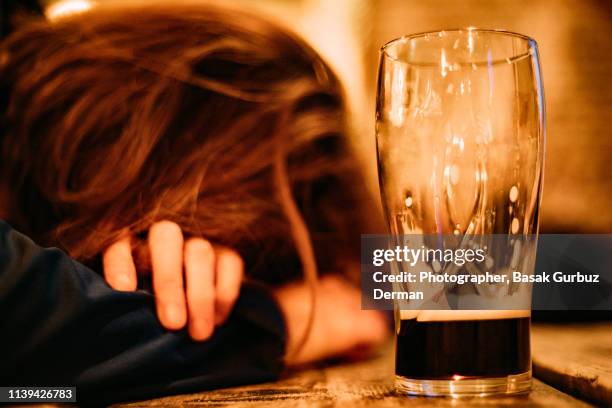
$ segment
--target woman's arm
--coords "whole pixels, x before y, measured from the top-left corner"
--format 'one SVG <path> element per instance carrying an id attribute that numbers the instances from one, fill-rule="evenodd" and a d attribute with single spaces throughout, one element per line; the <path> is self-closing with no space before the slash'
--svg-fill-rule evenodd
<path id="1" fill-rule="evenodd" d="M 281 370 L 285 344 L 285 328 L 279 308 L 267 291 L 254 285 L 244 285 L 235 307 L 227 322 L 205 343 L 192 342 L 185 331 L 169 332 L 163 329 L 156 316 L 153 296 L 145 292 L 120 292 L 110 289 L 101 277 L 56 249 L 42 249 L 0 220 L 0 384 L 5 385 L 30 385 L 77 386 L 77 401 L 101 404 L 119 400 L 140 399 L 166 394 L 192 391 L 274 379 Z"/>

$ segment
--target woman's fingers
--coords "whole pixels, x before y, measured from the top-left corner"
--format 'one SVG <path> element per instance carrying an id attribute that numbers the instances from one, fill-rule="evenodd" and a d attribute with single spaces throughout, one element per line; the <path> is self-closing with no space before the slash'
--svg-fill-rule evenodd
<path id="1" fill-rule="evenodd" d="M 188 331 L 194 340 L 206 340 L 212 335 L 215 325 L 220 325 L 226 320 L 239 295 L 244 269 L 243 262 L 238 253 L 228 248 L 221 247 L 215 248 L 204 238 L 191 238 L 184 242 L 182 231 L 177 224 L 169 221 L 161 221 L 154 224 L 149 230 L 148 241 L 151 263 L 153 287 L 156 300 L 157 313 L 162 324 L 166 329 L 177 330 L 183 328 L 189 319 Z M 120 239 L 112 244 L 103 254 L 104 276 L 110 286 L 117 290 L 132 291 L 137 289 L 137 274 L 131 247 L 131 236 L 126 232 Z"/>
<path id="2" fill-rule="evenodd" d="M 183 237 L 180 227 L 175 223 L 168 221 L 161 221 L 153 225 L 149 231 L 148 239 L 151 257 L 153 287 L 156 298 L 157 313 L 163 326 L 172 330 L 180 329 L 185 326 L 187 319 L 183 280 Z"/>
<path id="3" fill-rule="evenodd" d="M 189 332 L 191 337 L 195 340 L 204 340 L 210 337 L 214 329 L 215 275 L 215 252 L 211 244 L 207 241 L 201 238 L 190 238 L 185 244 L 185 251 L 184 249 L 187 306 L 189 313 Z"/>
<path id="4" fill-rule="evenodd" d="M 310 305 L 310 289 L 306 283 L 288 285 L 275 290 L 276 298 L 284 315 L 287 329 L 287 349 L 286 362 L 292 366 L 335 356 L 352 354 L 356 348 L 368 349 L 383 341 L 388 334 L 387 323 L 384 315 L 376 311 L 365 311 L 360 308 L 360 291 L 339 277 L 327 276 L 320 279 L 316 285 L 316 306 L 313 323 L 305 343 L 301 344 L 311 312 Z"/>
<path id="5" fill-rule="evenodd" d="M 226 320 L 239 295 L 244 272 L 244 265 L 240 256 L 237 252 L 227 248 L 218 248 L 216 252 L 217 256 L 216 269 L 216 296 L 214 308 L 215 308 L 215 325 L 220 325 Z"/>
<path id="6" fill-rule="evenodd" d="M 131 235 L 125 232 L 122 237 L 107 248 L 103 254 L 103 267 L 105 280 L 113 289 L 121 291 L 134 291 L 137 287 L 137 278 L 136 269 L 131 250 Z"/>

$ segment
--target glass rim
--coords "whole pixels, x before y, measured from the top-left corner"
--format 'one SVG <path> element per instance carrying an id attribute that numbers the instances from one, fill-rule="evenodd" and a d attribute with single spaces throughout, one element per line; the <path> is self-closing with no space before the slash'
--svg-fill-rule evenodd
<path id="1" fill-rule="evenodd" d="M 470 26 L 462 28 L 456 28 L 427 31 L 404 35 L 390 40 L 383 44 L 379 50 L 380 54 L 394 62 L 398 62 L 410 65 L 430 65 L 434 66 L 438 65 L 415 61 L 402 60 L 392 56 L 388 53 L 389 48 L 398 43 L 421 38 L 430 35 L 438 35 L 442 33 L 455 33 L 473 32 L 498 35 L 508 37 L 517 38 L 526 41 L 529 47 L 528 51 L 520 54 L 512 55 L 500 61 L 493 61 L 493 65 L 499 62 L 514 62 L 532 54 L 533 50 L 537 51 L 537 43 L 535 39 L 527 35 L 504 29 L 491 29 Z M 468 62 L 463 62 L 458 65 L 467 64 L 473 64 Z"/>

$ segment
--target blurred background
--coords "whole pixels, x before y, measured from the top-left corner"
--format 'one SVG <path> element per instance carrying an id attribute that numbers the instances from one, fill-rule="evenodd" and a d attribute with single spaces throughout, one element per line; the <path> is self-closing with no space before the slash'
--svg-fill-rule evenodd
<path id="1" fill-rule="evenodd" d="M 374 97 L 379 48 L 387 41 L 406 34 L 443 29 L 473 26 L 480 28 L 501 28 L 528 35 L 537 40 L 540 49 L 547 108 L 548 131 L 544 189 L 541 217 L 541 232 L 612 233 L 612 81 L 612 2 L 599 0 L 348 0 L 224 0 L 268 15 L 302 35 L 327 59 L 343 80 L 350 105 L 355 147 L 362 157 L 372 191 L 378 195 L 374 137 Z M 20 6 L 43 12 L 51 19 L 76 11 L 85 10 L 107 0 L 0 0 L 0 22 L 4 21 L 6 33 L 6 17 Z"/>

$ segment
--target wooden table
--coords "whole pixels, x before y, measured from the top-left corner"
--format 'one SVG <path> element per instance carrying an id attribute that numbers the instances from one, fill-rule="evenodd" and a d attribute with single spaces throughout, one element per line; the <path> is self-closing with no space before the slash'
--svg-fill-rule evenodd
<path id="1" fill-rule="evenodd" d="M 534 324 L 532 328 L 532 347 L 534 375 L 552 385 L 569 393 L 605 406 L 612 406 L 612 322 L 608 323 L 595 323 L 566 325 L 552 324 Z"/>
<path id="2" fill-rule="evenodd" d="M 586 407 L 590 405 L 572 396 L 568 392 L 584 397 L 603 405 L 612 405 L 610 395 L 612 360 L 611 324 L 561 326 L 557 325 L 534 326 L 533 334 L 534 373 L 559 388 L 555 388 L 535 378 L 533 390 L 529 395 L 510 397 L 478 399 L 464 399 L 409 397 L 396 395 L 393 390 L 393 346 L 390 344 L 383 348 L 378 356 L 368 361 L 327 365 L 290 373 L 277 382 L 232 388 L 186 395 L 173 396 L 154 400 L 120 405 L 125 407 L 160 406 L 168 407 L 189 406 L 216 407 L 247 407 L 251 408 L 273 406 L 278 408 L 301 407 L 442 407 L 463 405 L 470 406 L 510 406 L 514 405 L 538 407 Z"/>

